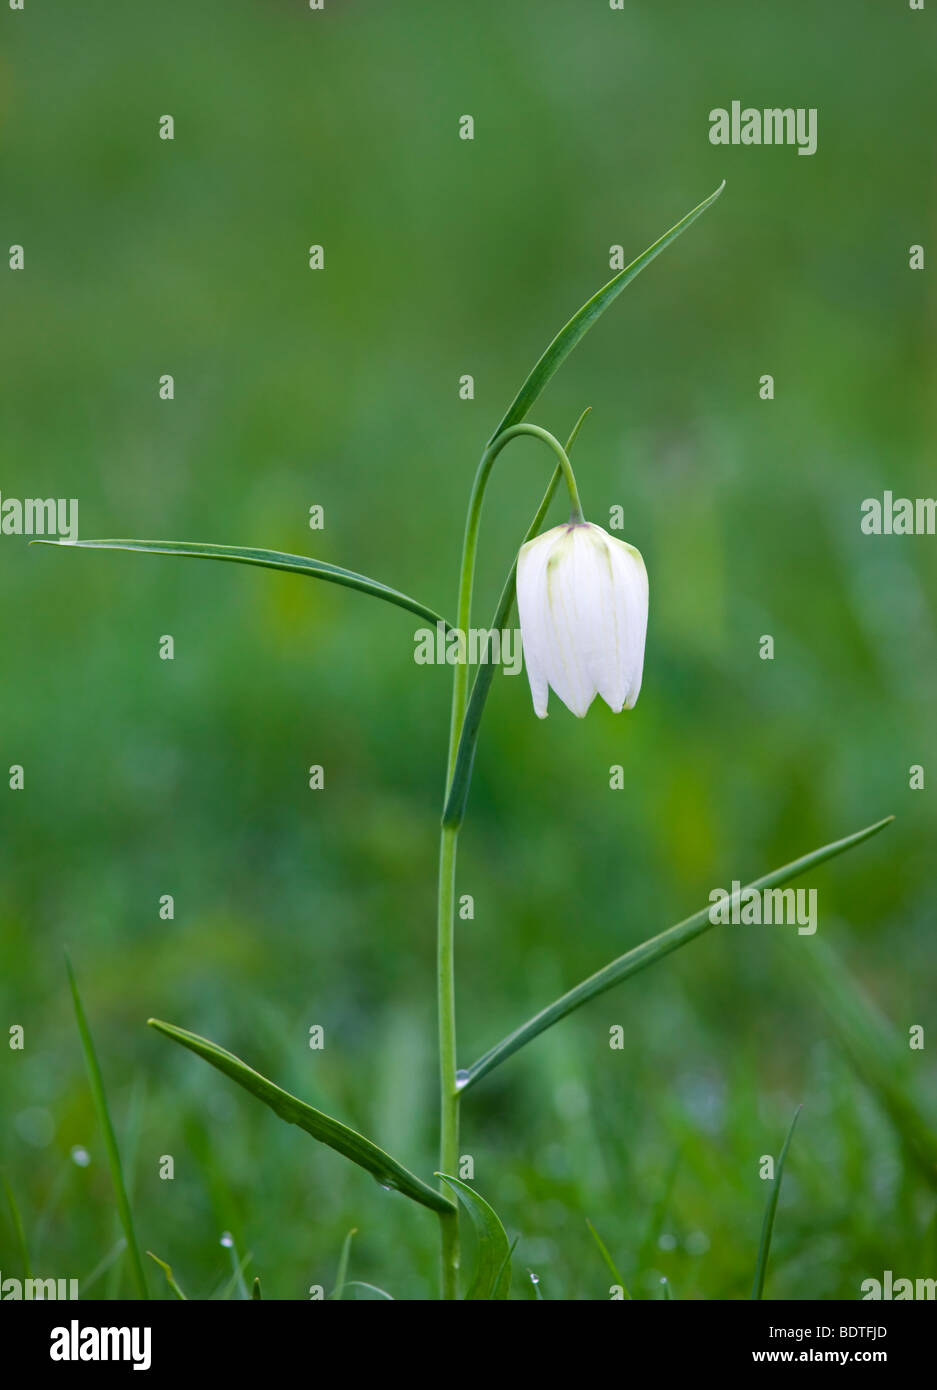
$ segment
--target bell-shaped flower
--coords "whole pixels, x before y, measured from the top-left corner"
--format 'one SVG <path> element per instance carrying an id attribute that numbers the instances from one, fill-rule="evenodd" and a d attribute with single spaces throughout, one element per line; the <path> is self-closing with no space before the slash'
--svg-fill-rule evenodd
<path id="1" fill-rule="evenodd" d="M 641 687 L 648 611 L 648 579 L 643 559 L 637 550 L 590 523 L 575 521 L 556 527 L 521 546 L 517 564 L 516 589 L 524 657 L 536 716 L 546 718 L 549 687 L 575 715 L 583 718 L 598 693 L 615 712 L 634 707 Z"/>

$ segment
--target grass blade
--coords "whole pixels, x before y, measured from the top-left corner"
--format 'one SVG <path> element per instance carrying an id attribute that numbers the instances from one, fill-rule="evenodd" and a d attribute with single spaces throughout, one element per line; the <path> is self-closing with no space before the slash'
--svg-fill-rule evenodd
<path id="1" fill-rule="evenodd" d="M 500 1219 L 488 1203 L 462 1180 L 440 1173 L 435 1174 L 453 1189 L 469 1215 L 477 1240 L 477 1253 L 476 1268 L 470 1285 L 464 1297 L 465 1301 L 506 1300 L 511 1282 L 511 1247 Z"/>
<path id="2" fill-rule="evenodd" d="M 236 1252 L 232 1244 L 231 1251 L 232 1274 L 218 1296 L 220 1301 L 228 1301 L 237 1289 L 239 1299 L 247 1301 L 249 1297 L 244 1277 L 244 1272 L 252 1258 L 252 1252 L 248 1251 L 239 1261 Z"/>
<path id="3" fill-rule="evenodd" d="M 167 1282 L 175 1298 L 183 1301 L 187 1301 L 187 1297 L 182 1290 L 174 1278 L 172 1270 L 168 1263 L 164 1262 L 151 1251 L 146 1251 L 147 1255 L 163 1270 Z"/>
<path id="4" fill-rule="evenodd" d="M 751 1296 L 752 1301 L 762 1299 L 775 1217 L 780 1191 L 784 1165 L 800 1111 L 802 1107 L 798 1106 L 795 1112 L 779 1157 L 764 1216 L 759 1249 Z"/>
<path id="5" fill-rule="evenodd" d="M 507 428 L 522 421 L 550 379 L 588 330 L 618 295 L 637 275 L 717 200 L 725 185 L 724 180 L 718 189 L 684 217 L 603 287 L 578 310 L 551 342 L 526 379 L 491 438 L 492 441 Z"/>
<path id="6" fill-rule="evenodd" d="M 434 625 L 445 620 L 433 610 L 399 591 L 361 574 L 313 558 L 259 548 L 188 542 L 132 539 L 95 539 L 72 542 L 65 540 L 46 541 L 38 540 L 31 543 L 53 545 L 70 549 L 98 549 L 132 551 L 243 563 L 283 571 L 302 574 L 363 592 L 415 613 Z"/>
<path id="7" fill-rule="evenodd" d="M 606 1265 L 612 1275 L 614 1281 L 623 1291 L 624 1300 L 631 1301 L 631 1296 L 626 1284 L 614 1263 L 608 1250 L 591 1221 L 587 1219 L 586 1223 Z"/>
<path id="8" fill-rule="evenodd" d="M 340 1254 L 335 1287 L 330 1297 L 334 1300 L 341 1300 L 343 1290 L 346 1285 L 351 1244 L 353 1237 L 356 1233 L 356 1228 L 352 1228 L 345 1237 Z"/>
<path id="9" fill-rule="evenodd" d="M 498 1043 L 471 1066 L 461 1090 L 466 1089 L 538 1035 L 583 1004 L 704 933 L 713 926 L 709 906 L 629 951 L 606 966 L 552 1003 Z M 819 848 L 747 885 L 759 891 L 781 884 L 866 840 L 890 823 L 894 818 L 890 816 L 840 840 Z"/>
<path id="10" fill-rule="evenodd" d="M 937 1187 L 937 1136 L 932 1119 L 918 1101 L 910 1072 L 914 1055 L 853 978 L 832 948 L 817 937 L 812 937 L 807 952 L 797 952 L 796 967 L 799 979 L 806 977 L 832 1024 L 839 1042 L 856 1074 L 888 1116 L 900 1139 L 905 1152 L 932 1187 Z M 794 953 L 790 948 L 785 955 L 793 962 Z"/>
<path id="11" fill-rule="evenodd" d="M 261 1284 L 258 1276 L 255 1276 L 252 1287 L 251 1296 L 252 1300 L 257 1301 L 261 1301 L 262 1299 Z"/>
<path id="12" fill-rule="evenodd" d="M 80 1295 L 82 1299 L 87 1298 L 90 1290 L 113 1266 L 126 1249 L 126 1241 L 122 1235 L 110 1250 L 99 1261 L 86 1278 L 80 1281 Z"/>
<path id="13" fill-rule="evenodd" d="M 422 1181 L 373 1143 L 349 1127 L 303 1102 L 258 1073 L 231 1053 L 198 1035 L 156 1019 L 149 1019 L 149 1025 L 167 1037 L 194 1052 L 261 1101 L 288 1123 L 294 1124 L 319 1141 L 332 1148 L 372 1174 L 382 1186 L 391 1188 L 434 1210 L 451 1213 L 455 1206 L 448 1198 Z"/>
<path id="14" fill-rule="evenodd" d="M 148 1299 L 148 1292 L 136 1237 L 116 1138 L 110 1116 L 102 1077 L 71 963 L 66 955 L 66 968 L 79 1032 L 95 1108 L 102 1132 L 121 1225 L 126 1240 L 134 1280 L 140 1298 Z"/>
<path id="15" fill-rule="evenodd" d="M 32 1275 L 24 1230 L 19 1210 L 12 1190 L 5 1175 L 0 1174 L 12 1220 L 25 1278 L 30 1279 Z"/>
<path id="16" fill-rule="evenodd" d="M 395 1301 L 393 1296 L 386 1291 L 370 1283 L 356 1280 L 347 1282 L 346 1287 L 359 1288 L 369 1291 L 377 1295 L 379 1299 L 390 1301 Z"/>

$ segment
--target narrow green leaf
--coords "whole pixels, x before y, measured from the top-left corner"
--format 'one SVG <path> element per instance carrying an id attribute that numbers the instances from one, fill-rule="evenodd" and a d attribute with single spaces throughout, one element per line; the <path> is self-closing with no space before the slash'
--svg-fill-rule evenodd
<path id="1" fill-rule="evenodd" d="M 751 1297 L 752 1301 L 762 1299 L 775 1217 L 779 1197 L 784 1166 L 798 1117 L 802 1107 L 798 1106 L 795 1112 L 779 1157 L 774 1177 L 769 1194 L 764 1217 Z"/>
<path id="2" fill-rule="evenodd" d="M 231 1251 L 232 1274 L 218 1296 L 220 1301 L 226 1301 L 230 1299 L 236 1289 L 239 1297 L 242 1301 L 247 1301 L 249 1297 L 244 1277 L 244 1272 L 252 1258 L 252 1252 L 248 1252 L 239 1260 L 235 1250 L 232 1246 Z"/>
<path id="3" fill-rule="evenodd" d="M 262 1300 L 261 1284 L 260 1283 L 259 1277 L 255 1276 L 252 1288 L 251 1295 L 252 1300 L 258 1301 Z"/>
<path id="4" fill-rule="evenodd" d="M 381 1299 L 391 1301 L 395 1301 L 392 1295 L 377 1286 L 367 1282 L 361 1281 L 348 1281 L 346 1287 L 360 1288 L 376 1294 Z"/>
<path id="5" fill-rule="evenodd" d="M 170 1265 L 159 1258 L 151 1251 L 146 1251 L 147 1255 L 163 1270 L 167 1283 L 175 1298 L 182 1301 L 187 1301 L 187 1297 L 175 1279 Z"/>
<path id="6" fill-rule="evenodd" d="M 662 251 L 682 234 L 720 195 L 725 185 L 724 180 L 719 188 L 690 212 L 603 287 L 577 311 L 551 342 L 526 379 L 491 438 L 492 441 L 506 429 L 523 420 L 551 377 L 593 324 L 626 286 Z"/>
<path id="7" fill-rule="evenodd" d="M 346 1284 L 351 1245 L 353 1237 L 356 1233 L 356 1228 L 352 1228 L 345 1237 L 340 1254 L 335 1287 L 331 1296 L 333 1300 L 341 1300 L 343 1288 Z"/>
<path id="8" fill-rule="evenodd" d="M 510 1247 L 506 1233 L 500 1219 L 488 1203 L 473 1189 L 459 1179 L 440 1173 L 434 1174 L 452 1188 L 469 1215 L 477 1239 L 477 1260 L 474 1275 L 465 1297 L 465 1301 L 507 1300 L 511 1280 Z"/>
<path id="9" fill-rule="evenodd" d="M 631 1301 L 631 1295 L 624 1281 L 613 1261 L 608 1250 L 591 1221 L 587 1219 L 586 1223 L 605 1263 L 610 1272 L 615 1283 L 622 1288 L 625 1301 Z"/>
<path id="10" fill-rule="evenodd" d="M 511 1243 L 502 1261 L 497 1274 L 495 1282 L 495 1289 L 500 1286 L 502 1278 L 506 1279 L 506 1287 L 505 1298 L 509 1292 L 511 1276 L 510 1263 L 513 1258 L 514 1252 L 520 1237 L 516 1237 Z"/>
<path id="11" fill-rule="evenodd" d="M 415 613 L 434 625 L 445 620 L 433 610 L 405 594 L 366 576 L 313 558 L 259 548 L 160 540 L 122 539 L 94 539 L 71 542 L 64 540 L 49 541 L 37 540 L 32 544 L 46 544 L 72 549 L 98 549 L 132 551 L 243 563 L 283 571 L 302 574 L 363 592 Z"/>
<path id="12" fill-rule="evenodd" d="M 434 1210 L 450 1213 L 455 1206 L 451 1201 L 410 1172 L 376 1145 L 349 1127 L 301 1101 L 261 1075 L 231 1053 L 198 1035 L 156 1019 L 149 1019 L 149 1026 L 197 1054 L 261 1101 L 288 1123 L 295 1124 L 316 1139 L 340 1153 L 373 1175 L 382 1186 L 393 1189 Z"/>
<path id="13" fill-rule="evenodd" d="M 11 1187 L 5 1175 L 0 1174 L 12 1220 L 25 1278 L 30 1279 L 32 1275 L 24 1230 L 19 1210 Z"/>
<path id="14" fill-rule="evenodd" d="M 126 1239 L 135 1284 L 140 1298 L 148 1299 L 148 1292 L 138 1246 L 116 1138 L 111 1120 L 101 1073 L 71 963 L 66 954 L 65 963 L 79 1032 L 95 1108 L 102 1132 L 121 1225 Z"/>
<path id="15" fill-rule="evenodd" d="M 534 1038 L 574 1010 L 625 979 L 691 941 L 716 925 L 710 919 L 711 906 L 707 906 L 692 916 L 629 951 L 600 970 L 542 1010 L 488 1051 L 468 1069 L 461 1091 L 470 1086 Z M 861 843 L 889 824 L 895 817 L 890 816 L 849 836 L 813 851 L 751 883 L 742 892 L 752 889 L 759 891 L 784 883 L 827 860 Z"/>
<path id="16" fill-rule="evenodd" d="M 127 1247 L 125 1238 L 121 1236 L 86 1277 L 80 1281 L 80 1297 L 85 1300 L 94 1286 L 116 1263 Z"/>
<path id="17" fill-rule="evenodd" d="M 933 1119 L 916 1093 L 912 1071 L 913 1063 L 907 1044 L 853 978 L 834 950 L 816 935 L 807 942 L 786 942 L 788 949 L 784 954 L 799 981 L 806 978 L 831 1022 L 839 1042 L 854 1071 L 887 1114 L 907 1154 L 932 1187 L 937 1187 L 937 1133 Z"/>

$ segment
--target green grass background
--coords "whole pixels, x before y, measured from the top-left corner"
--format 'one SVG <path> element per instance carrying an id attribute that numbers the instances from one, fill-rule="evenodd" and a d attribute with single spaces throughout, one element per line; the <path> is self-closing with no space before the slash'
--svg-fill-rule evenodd
<path id="1" fill-rule="evenodd" d="M 753 876 L 894 811 L 894 827 L 816 874 L 822 937 L 890 1022 L 903 1053 L 911 1024 L 924 1024 L 926 1047 L 907 1059 L 924 1110 L 934 1094 L 936 539 L 861 536 L 863 497 L 934 495 L 934 270 L 908 270 L 912 242 L 934 257 L 932 14 L 900 3 L 607 5 L 604 0 L 328 1 L 320 14 L 293 0 L 130 6 L 28 2 L 0 15 L 0 246 L 24 245 L 26 271 L 1 271 L 0 491 L 6 496 L 78 496 L 81 535 L 174 537 L 302 551 L 373 575 L 452 613 L 465 502 L 479 451 L 534 359 L 571 312 L 607 278 L 613 243 L 630 259 L 726 178 L 723 199 L 618 300 L 550 386 L 531 417 L 562 437 L 591 404 L 575 459 L 586 514 L 602 524 L 618 503 L 651 574 L 645 689 L 633 714 L 533 717 L 525 677 L 496 679 L 485 719 L 457 879 L 476 915 L 457 927 L 461 1065 L 598 965 L 706 903 L 710 889 Z M 143 1025 L 151 1014 L 205 1034 L 428 1175 L 435 1165 L 434 875 L 450 672 L 414 665 L 411 616 L 352 593 L 289 576 L 159 557 L 51 551 L 4 535 L 0 767 L 25 766 L 25 791 L 0 786 L 0 1034 L 25 1026 L 25 1051 L 0 1046 L 0 1162 L 17 1197 L 36 1273 L 86 1279 L 118 1239 L 117 1219 L 67 991 L 62 948 L 74 962 L 107 1084 L 142 1245 L 161 1254 L 193 1297 L 219 1290 L 230 1271 L 225 1228 L 273 1298 L 331 1286 L 344 1234 L 357 1227 L 349 1273 L 408 1299 L 434 1290 L 436 1221 L 293 1129 Z M 767 1295 L 857 1298 L 864 1277 L 937 1275 L 933 1185 L 905 1162 L 895 1125 L 841 1050 L 806 974 L 813 942 L 785 927 L 717 930 L 539 1038 L 465 1098 L 462 1151 L 517 1244 L 514 1296 L 530 1298 L 529 1267 L 549 1298 L 607 1298 L 609 1279 L 585 1226 L 591 1217 L 638 1296 L 747 1297 L 767 1187 L 757 1173 L 803 1102 L 779 1210 Z M 485 622 L 552 463 L 533 443 L 502 457 L 484 518 L 477 610 Z M 819 152 L 711 147 L 708 110 L 742 103 L 818 107 Z M 20 1273 L 11 1222 L 1 1209 L 0 1271 Z M 90 1292 L 130 1293 L 127 1266 L 118 1261 Z M 307 790 L 309 764 L 325 765 L 326 790 Z M 325 245 L 325 271 L 307 269 L 309 244 Z M 307 530 L 309 505 L 325 507 L 325 531 Z M 161 114 L 175 116 L 174 142 L 156 138 Z M 758 400 L 761 374 L 775 375 L 776 400 Z M 457 398 L 462 373 L 475 376 L 475 401 Z M 910 765 L 925 765 L 925 790 L 909 791 Z M 175 375 L 175 401 L 157 399 L 164 372 Z M 475 141 L 457 139 L 462 114 L 475 116 Z M 627 791 L 608 790 L 613 763 L 623 764 Z M 175 661 L 157 659 L 161 635 L 174 635 Z M 626 1049 L 609 1050 L 611 1025 L 625 1026 Z M 158 919 L 164 893 L 175 895 L 175 921 Z M 763 633 L 776 641 L 774 662 L 757 657 Z"/>

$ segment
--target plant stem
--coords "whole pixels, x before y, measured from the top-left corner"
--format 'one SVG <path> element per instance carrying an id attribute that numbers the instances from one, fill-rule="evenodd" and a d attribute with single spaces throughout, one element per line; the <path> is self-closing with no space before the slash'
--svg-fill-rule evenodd
<path id="1" fill-rule="evenodd" d="M 439 1172 L 456 1176 L 458 1169 L 459 1119 L 459 1097 L 456 1086 L 456 1040 L 454 954 L 454 914 L 455 870 L 458 827 L 444 827 L 441 833 L 438 896 L 438 934 L 437 951 L 440 1078 L 440 1143 Z M 440 1213 L 441 1245 L 441 1295 L 444 1300 L 457 1299 L 457 1276 L 459 1264 L 458 1214 Z"/>
<path id="2" fill-rule="evenodd" d="M 582 510 L 575 477 L 566 452 L 554 435 L 539 426 L 524 423 L 513 426 L 499 434 L 486 449 L 478 466 L 470 499 L 464 535 L 456 626 L 466 637 L 470 626 L 472 596 L 479 527 L 484 494 L 495 459 L 507 443 L 518 436 L 527 435 L 545 442 L 555 453 L 569 491 L 572 519 L 582 521 Z M 447 798 L 455 766 L 467 701 L 468 667 L 464 662 L 455 664 L 447 776 Z"/>
<path id="3" fill-rule="evenodd" d="M 455 874 L 458 838 L 465 798 L 459 799 L 457 812 L 453 813 L 453 779 L 466 721 L 468 682 L 468 667 L 464 662 L 455 664 L 446 781 L 446 796 L 440 843 L 437 920 L 437 985 L 440 1087 L 440 1172 L 457 1177 L 459 1154 L 459 1094 L 456 1078 L 456 1033 L 454 947 Z M 457 628 L 465 635 L 469 629 L 479 526 L 484 493 L 495 460 L 503 447 L 513 438 L 527 434 L 547 444 L 558 457 L 556 471 L 533 524 L 538 528 L 561 475 L 567 483 L 573 520 L 583 520 L 576 481 L 566 452 L 552 434 L 538 426 L 522 423 L 504 430 L 487 447 L 477 470 L 469 503 L 461 563 Z M 458 1213 L 440 1213 L 441 1247 L 441 1299 L 456 1300 L 459 1260 Z M 513 569 L 498 607 L 505 619 L 513 598 Z M 478 707 L 478 720 L 487 690 L 486 683 Z M 575 428 L 570 444 L 581 424 L 584 414 Z"/>

